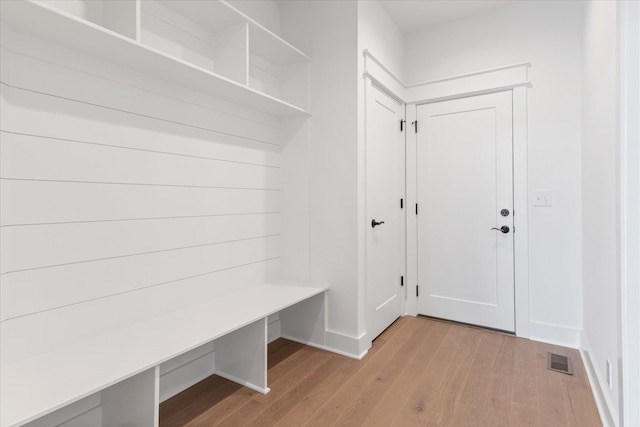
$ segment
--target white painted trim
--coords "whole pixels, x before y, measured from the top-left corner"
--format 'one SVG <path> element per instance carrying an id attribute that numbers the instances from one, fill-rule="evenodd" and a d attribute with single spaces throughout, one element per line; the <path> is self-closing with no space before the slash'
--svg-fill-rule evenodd
<path id="1" fill-rule="evenodd" d="M 581 342 L 581 330 L 561 325 L 534 321 L 530 321 L 528 326 L 529 328 L 529 339 L 536 341 L 572 348 L 579 349 Z"/>
<path id="2" fill-rule="evenodd" d="M 342 333 L 326 329 L 325 334 L 325 350 L 357 359 L 362 359 L 367 352 L 371 342 L 367 340 L 367 334 L 364 333 L 357 337 L 352 336 Z"/>
<path id="3" fill-rule="evenodd" d="M 527 105 L 527 88 L 522 86 L 513 89 L 513 155 L 514 227 L 514 262 L 515 308 L 515 331 L 517 336 L 528 338 L 530 334 L 529 278 L 529 242 L 528 215 L 529 211 L 528 200 L 528 144 Z"/>
<path id="4" fill-rule="evenodd" d="M 479 74 L 475 73 L 469 77 L 463 77 L 456 80 L 444 79 L 440 82 L 406 89 L 406 102 L 412 104 L 421 104 L 466 97 L 510 90 L 517 87 L 531 87 L 531 83 L 527 78 L 528 71 L 525 67 L 517 69 L 511 68 L 486 74 Z"/>
<path id="5" fill-rule="evenodd" d="M 606 381 L 597 369 L 591 357 L 592 351 L 586 335 L 582 332 L 581 339 L 581 345 L 580 352 L 585 368 L 602 423 L 604 427 L 617 427 L 619 426 L 617 413 L 613 404 L 610 399 L 610 394 L 605 391 L 607 387 Z"/>
<path id="6" fill-rule="evenodd" d="M 381 61 L 375 56 L 367 49 L 363 49 L 363 55 L 365 58 L 365 70 L 367 69 L 366 64 L 367 66 L 366 59 L 369 58 L 383 70 L 399 84 L 406 88 L 407 84 L 398 76 L 392 71 Z"/>
<path id="7" fill-rule="evenodd" d="M 398 83 L 402 85 L 403 87 L 408 88 L 437 83 L 468 77 L 516 68 L 525 67 L 530 67 L 533 65 L 529 62 L 525 62 L 495 67 L 457 75 L 432 80 L 413 83 L 408 84 L 391 70 L 380 60 L 367 49 L 363 49 L 363 55 L 365 58 L 369 58 L 383 70 Z"/>
<path id="8" fill-rule="evenodd" d="M 493 86 L 468 92 L 455 90 L 453 85 L 450 93 L 430 99 L 424 99 L 407 110 L 407 124 L 417 119 L 417 105 L 451 99 L 510 90 L 513 95 L 513 153 L 514 187 L 514 219 L 515 293 L 515 323 L 517 336 L 529 338 L 531 329 L 529 302 L 528 183 L 527 96 L 526 89 L 532 85 L 528 80 L 522 81 L 513 80 L 514 75 L 493 77 L 480 82 L 473 82 L 469 85 L 462 83 L 459 87 L 481 87 L 480 83 L 493 84 Z M 407 295 L 406 314 L 417 315 L 417 298 L 412 290 L 417 284 L 417 220 L 415 215 L 407 215 Z M 417 201 L 416 185 L 417 165 L 408 159 L 416 159 L 417 134 L 410 131 L 407 135 L 406 159 L 407 187 L 407 208 L 414 206 Z M 548 332 L 538 334 L 541 340 L 558 340 L 565 345 L 579 346 L 579 336 L 574 333 L 552 334 Z M 529 63 L 501 67 L 497 70 L 516 70 L 521 73 L 529 67 Z M 478 73 L 469 73 L 470 78 L 475 78 Z M 503 85 L 502 78 L 506 79 Z M 468 75 L 463 75 L 462 80 Z M 518 69 L 514 67 L 526 67 Z"/>
<path id="9" fill-rule="evenodd" d="M 404 85 L 408 88 L 437 83 L 475 76 L 483 74 L 487 74 L 517 68 L 527 68 L 533 65 L 529 62 L 522 62 L 524 63 L 519 63 L 496 67 L 480 70 L 473 72 L 461 74 L 453 76 L 426 81 L 413 83 Z"/>
<path id="10" fill-rule="evenodd" d="M 407 276 L 406 285 L 406 303 L 405 308 L 406 314 L 416 316 L 417 314 L 417 299 L 415 290 L 417 285 L 417 215 L 412 213 L 417 202 L 417 134 L 412 131 L 408 131 L 406 135 L 406 201 L 407 214 L 406 223 L 406 272 Z M 417 108 L 415 106 L 406 109 L 406 123 L 409 124 L 413 122 L 417 119 Z"/>
<path id="11" fill-rule="evenodd" d="M 421 105 L 457 99 L 493 93 L 506 91 L 522 87 L 527 88 L 532 86 L 531 82 L 526 81 L 522 82 L 518 82 L 502 86 L 483 89 L 474 90 L 441 96 L 442 97 L 429 98 L 422 100 L 410 102 L 409 104 L 416 104 Z"/>
<path id="12" fill-rule="evenodd" d="M 358 355 L 351 354 L 338 349 L 329 347 L 325 345 L 321 345 L 317 343 L 299 339 L 288 335 L 283 335 L 281 338 L 285 339 L 305 345 L 344 356 L 360 360 L 367 354 L 368 350 L 366 350 L 362 353 Z"/>
<path id="13" fill-rule="evenodd" d="M 419 83 L 407 84 L 366 48 L 363 52 L 365 67 L 364 76 L 372 81 L 378 87 L 397 100 L 416 105 L 510 90 L 513 95 L 513 156 L 514 178 L 514 212 L 515 296 L 515 315 L 516 335 L 529 339 L 531 327 L 529 304 L 528 181 L 528 155 L 527 88 L 532 87 L 528 73 L 531 63 L 527 62 L 496 67 Z M 410 207 L 416 204 L 416 164 L 409 159 L 416 159 L 417 134 L 408 131 L 406 135 L 406 213 L 406 291 L 405 313 L 411 315 L 417 315 L 417 298 L 413 291 L 417 283 L 417 216 L 408 214 Z M 579 346 L 579 332 L 555 332 L 547 326 L 538 326 L 538 335 L 540 340 L 552 340 L 563 345 Z M 407 126 L 417 119 L 417 107 L 406 109 Z M 568 328 L 554 326 L 555 330 L 572 330 Z"/>
<path id="14" fill-rule="evenodd" d="M 371 80 L 372 84 L 389 96 L 397 102 L 404 104 L 404 100 L 400 96 L 396 94 L 388 88 L 379 80 L 374 76 L 368 72 L 365 72 L 364 75 L 365 79 Z"/>
<path id="15" fill-rule="evenodd" d="M 368 126 L 367 128 L 369 98 L 373 87 L 388 96 L 397 103 L 397 107 L 401 108 L 402 116 L 405 121 L 405 129 L 401 137 L 403 145 L 396 148 L 400 151 L 399 156 L 403 159 L 402 164 L 403 170 L 400 171 L 399 176 L 402 182 L 397 182 L 398 186 L 404 187 L 402 191 L 397 194 L 398 199 L 406 199 L 406 147 L 406 136 L 408 132 L 408 128 L 406 122 L 406 105 L 402 99 L 398 98 L 395 94 L 391 93 L 372 76 L 365 72 L 364 105 L 365 114 L 364 127 L 364 145 L 363 152 L 366 152 L 366 146 L 368 139 Z M 364 354 L 371 347 L 371 343 L 377 337 L 369 335 L 373 328 L 369 328 L 374 322 L 373 313 L 369 305 L 368 294 L 369 289 L 365 286 L 364 292 L 365 296 L 366 339 L 360 342 L 360 349 L 359 354 Z M 364 184 L 362 206 L 364 217 L 364 227 L 359 228 L 362 230 L 368 230 L 367 203 L 366 191 L 367 187 L 366 175 L 367 167 L 365 159 L 366 156 L 362 155 L 361 158 L 365 164 L 361 170 L 365 172 L 361 179 Z M 406 238 L 406 219 L 407 205 L 398 216 L 401 224 L 399 232 L 401 233 L 399 245 L 403 248 Z M 362 244 L 361 252 L 364 256 L 363 262 L 364 268 L 363 274 L 365 279 L 365 283 L 369 283 L 367 277 L 366 261 L 368 248 L 366 238 L 367 232 L 364 232 L 359 242 Z M 398 316 L 402 316 L 406 311 L 406 286 L 399 289 L 400 305 Z M 400 254 L 398 269 L 398 281 L 400 276 L 406 277 L 406 250 Z"/>
<path id="16" fill-rule="evenodd" d="M 635 426 L 640 425 L 640 378 L 640 315 L 638 309 L 640 305 L 640 196 L 640 127 L 637 120 L 640 115 L 640 85 L 637 77 L 640 72 L 640 3 L 632 1 L 619 2 L 620 42 L 620 222 L 620 257 L 621 281 L 620 298 L 621 390 L 621 415 L 624 425 Z"/>
<path id="17" fill-rule="evenodd" d="M 511 64 L 433 80 L 410 84 L 406 83 L 366 48 L 363 52 L 364 62 L 364 77 L 370 79 L 381 89 L 398 101 L 408 104 L 417 104 L 428 103 L 483 94 L 509 90 L 522 86 L 530 87 L 531 83 L 528 78 L 528 68 L 532 66 L 530 62 Z"/>

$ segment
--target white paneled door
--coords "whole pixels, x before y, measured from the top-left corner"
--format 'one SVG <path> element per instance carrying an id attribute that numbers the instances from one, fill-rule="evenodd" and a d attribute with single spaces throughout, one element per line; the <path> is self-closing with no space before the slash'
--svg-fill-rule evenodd
<path id="1" fill-rule="evenodd" d="M 512 126 L 512 92 L 508 91 L 422 105 L 417 107 L 419 130 L 417 135 L 418 273 L 418 312 L 425 315 L 514 332 L 514 260 Z"/>
<path id="2" fill-rule="evenodd" d="M 366 292 L 368 323 L 368 334 L 371 339 L 376 337 L 401 315 L 402 297 L 401 276 L 404 270 L 404 218 L 400 203 L 404 195 L 405 180 L 404 169 L 405 137 L 400 128 L 405 109 L 404 104 L 398 102 L 368 81 L 366 91 L 367 104 L 366 113 L 366 144 L 365 148 L 366 190 Z"/>

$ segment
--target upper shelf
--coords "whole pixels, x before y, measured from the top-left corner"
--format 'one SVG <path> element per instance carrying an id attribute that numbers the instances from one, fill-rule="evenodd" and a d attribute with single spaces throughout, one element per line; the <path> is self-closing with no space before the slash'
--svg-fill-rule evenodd
<path id="1" fill-rule="evenodd" d="M 64 46 L 113 63 L 190 88 L 233 103 L 269 114 L 282 117 L 293 116 L 309 116 L 303 105 L 295 105 L 249 86 L 248 81 L 236 80 L 144 44 L 144 39 L 140 40 L 140 19 L 132 19 L 127 13 L 141 9 L 137 7 L 107 11 L 107 5 L 122 3 L 103 1 L 105 7 L 98 18 L 77 13 L 52 6 L 47 3 L 28 0 L 23 1 L 0 1 L 0 8 L 3 24 L 23 33 Z M 223 1 L 189 1 L 161 0 L 156 3 L 171 9 L 197 24 L 215 31 L 244 24 L 248 26 L 249 37 L 254 33 L 253 46 L 247 48 L 246 55 L 257 50 L 262 51 L 269 61 L 281 67 L 309 61 L 309 57 L 271 32 Z M 127 23 L 125 31 L 118 23 L 124 21 L 138 23 L 133 28 Z M 86 1 L 87 7 L 98 2 Z M 135 0 L 130 0 L 126 3 L 135 4 Z"/>
<path id="2" fill-rule="evenodd" d="M 279 66 L 285 66 L 305 61 L 310 61 L 310 57 L 251 18 L 225 1 L 199 1 L 193 2 L 181 0 L 157 0 L 157 2 L 179 13 L 190 20 L 210 29 L 215 30 L 225 29 L 243 23 L 247 23 L 249 27 L 249 38 L 250 50 L 266 58 L 270 58 L 273 63 Z"/>

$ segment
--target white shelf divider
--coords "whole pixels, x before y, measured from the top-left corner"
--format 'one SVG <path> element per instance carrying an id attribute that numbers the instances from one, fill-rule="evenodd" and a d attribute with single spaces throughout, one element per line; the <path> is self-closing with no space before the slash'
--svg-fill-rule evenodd
<path id="1" fill-rule="evenodd" d="M 301 62 L 312 61 L 309 56 L 242 12 L 224 0 L 220 0 L 220 4 L 224 5 L 230 10 L 249 24 L 250 50 L 264 57 L 270 58 L 272 63 L 282 66 L 290 65 Z"/>
<path id="2" fill-rule="evenodd" d="M 304 107 L 287 102 L 271 94 L 264 93 L 251 87 L 239 77 L 238 65 L 231 65 L 231 69 L 222 67 L 221 72 L 234 77 L 233 79 L 144 44 L 144 37 L 139 30 L 126 35 L 56 7 L 56 2 L 26 1 L 0 1 L 0 12 L 3 24 L 23 33 L 85 53 L 91 56 L 129 68 L 212 96 L 239 105 L 279 117 L 310 116 Z M 219 19 L 214 19 L 218 29 L 223 29 L 222 21 L 226 19 L 231 27 L 244 23 L 249 26 L 249 32 L 262 31 L 263 39 L 272 45 L 274 61 L 297 59 L 309 62 L 309 57 L 260 25 L 224 2 L 195 2 L 187 0 L 161 2 L 186 16 L 201 21 L 206 17 L 187 7 L 215 7 L 224 12 Z M 140 5 L 136 3 L 138 7 L 129 8 L 131 12 L 140 15 Z M 131 20 L 145 26 L 139 15 Z M 242 40 L 236 40 L 236 45 L 242 44 Z M 141 41 L 136 40 L 138 34 Z"/>

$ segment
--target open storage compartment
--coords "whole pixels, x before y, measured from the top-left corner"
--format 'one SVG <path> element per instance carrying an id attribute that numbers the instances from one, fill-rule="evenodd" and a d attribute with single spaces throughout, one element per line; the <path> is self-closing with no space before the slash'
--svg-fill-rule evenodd
<path id="1" fill-rule="evenodd" d="M 223 100 L 280 117 L 308 116 L 308 56 L 223 0 L 22 0 L 18 1 L 0 1 L 0 6 L 3 28 L 60 45 L 118 65 L 204 93 Z"/>
<path id="2" fill-rule="evenodd" d="M 34 421 L 24 424 L 24 427 L 48 427 L 52 426 L 65 427 L 92 427 L 115 426 L 158 426 L 158 409 L 159 405 L 157 389 L 158 377 L 158 368 L 154 367 L 146 370 L 118 383 L 83 398 Z"/>
<path id="3" fill-rule="evenodd" d="M 136 0 L 120 0 L 116 1 L 108 0 L 40 0 L 41 3 L 63 12 L 74 16 L 134 40 L 137 40 L 137 9 Z"/>
<path id="4" fill-rule="evenodd" d="M 246 21 L 222 3 L 215 1 L 146 0 L 141 3 L 141 43 L 166 54 L 233 80 L 247 86 L 247 45 L 248 31 Z"/>
<path id="5" fill-rule="evenodd" d="M 306 109 L 308 105 L 308 72 L 309 57 L 279 37 L 257 24 L 249 24 L 249 86 L 254 89 L 277 98 L 301 108 Z"/>

